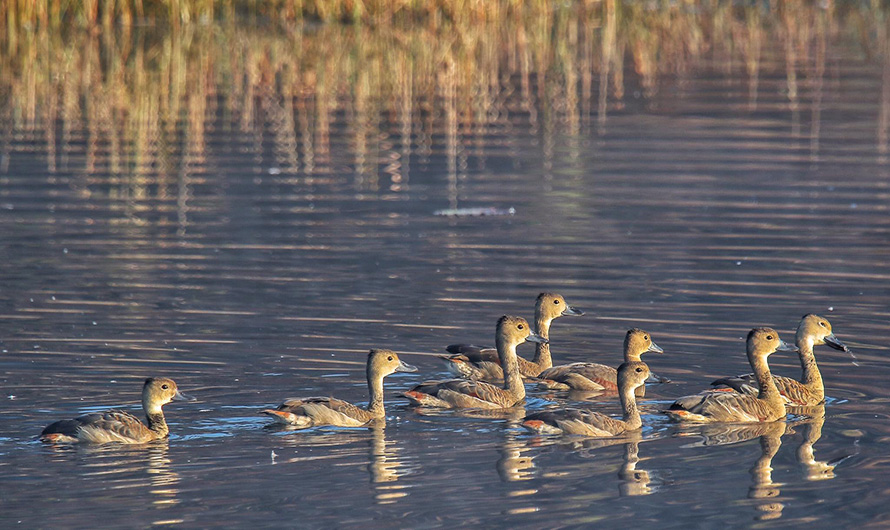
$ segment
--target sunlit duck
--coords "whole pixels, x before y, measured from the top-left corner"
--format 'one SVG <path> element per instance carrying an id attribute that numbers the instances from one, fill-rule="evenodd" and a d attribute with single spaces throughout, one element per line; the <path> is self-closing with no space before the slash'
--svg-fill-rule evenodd
<path id="1" fill-rule="evenodd" d="M 359 427 L 385 418 L 383 378 L 395 372 L 416 372 L 417 368 L 401 361 L 395 351 L 385 349 L 372 349 L 367 357 L 366 373 L 370 396 L 370 401 L 366 410 L 348 402 L 331 397 L 292 398 L 285 401 L 275 409 L 265 409 L 261 413 L 270 416 L 277 422 L 299 428 L 307 428 L 317 426 Z"/>
<path id="2" fill-rule="evenodd" d="M 46 427 L 40 435 L 41 441 L 59 443 L 94 443 L 99 444 L 113 442 L 135 444 L 144 443 L 168 437 L 169 431 L 162 408 L 166 404 L 174 400 L 195 400 L 178 391 L 176 383 L 170 378 L 150 378 L 145 380 L 142 392 L 142 405 L 147 417 L 147 423 L 143 423 L 140 419 L 130 413 L 118 410 L 86 414 L 73 419 L 57 421 Z"/>
<path id="3" fill-rule="evenodd" d="M 498 321 L 496 331 L 496 343 L 501 363 L 504 367 L 505 375 L 503 387 L 484 382 L 459 379 L 423 382 L 404 394 L 414 404 L 433 407 L 452 408 L 471 408 L 494 409 L 510 408 L 522 402 L 525 397 L 525 389 L 517 362 L 516 347 L 527 340 L 533 342 L 546 342 L 547 340 L 534 333 L 525 319 L 514 316 L 503 316 Z"/>
<path id="4" fill-rule="evenodd" d="M 554 390 L 606 391 L 614 391 L 618 389 L 617 372 L 615 368 L 597 363 L 580 362 L 563 365 L 555 366 L 541 372 L 538 376 L 541 385 Z M 632 328 L 627 331 L 624 341 L 624 362 L 640 361 L 643 354 L 650 352 L 663 353 L 662 349 L 654 343 L 648 333 L 638 328 Z M 636 395 L 643 395 L 646 387 L 640 387 Z"/>
<path id="5" fill-rule="evenodd" d="M 570 408 L 552 411 L 543 411 L 526 416 L 522 424 L 526 428 L 539 434 L 561 434 L 580 435 L 592 437 L 610 437 L 641 428 L 642 424 L 634 393 L 636 388 L 643 385 L 649 376 L 649 368 L 645 363 L 638 361 L 630 361 L 622 364 L 617 371 L 619 397 L 623 412 L 623 420 L 618 420 L 597 412 Z"/>
<path id="6" fill-rule="evenodd" d="M 491 381 L 503 381 L 503 372 L 498 357 L 497 349 L 464 344 L 452 344 L 445 349 L 454 355 L 439 357 L 446 361 L 449 370 L 456 376 L 474 380 Z M 549 331 L 552 321 L 561 316 L 582 316 L 583 312 L 569 305 L 560 294 L 544 292 L 537 297 L 535 309 L 535 330 L 538 335 L 549 340 Z M 552 361 L 549 343 L 538 342 L 533 360 L 529 361 L 521 357 L 517 358 L 521 375 L 525 377 L 536 377 L 541 371 L 552 366 Z"/>
<path id="7" fill-rule="evenodd" d="M 676 420 L 699 423 L 718 422 L 769 422 L 784 418 L 786 414 L 784 402 L 770 373 L 767 359 L 769 355 L 776 351 L 793 351 L 794 349 L 779 338 L 778 333 L 772 328 L 752 328 L 747 337 L 746 346 L 748 359 L 753 369 L 760 390 L 757 396 L 733 392 L 709 392 L 681 398 L 674 402 L 666 413 Z"/>
<path id="8" fill-rule="evenodd" d="M 831 324 L 823 317 L 813 314 L 806 314 L 801 320 L 796 333 L 796 345 L 799 351 L 799 356 L 802 369 L 802 381 L 788 377 L 772 375 L 780 393 L 789 405 L 802 406 L 818 405 L 823 402 L 825 397 L 823 379 L 816 363 L 813 349 L 814 345 L 826 344 L 837 350 L 849 352 L 848 348 L 833 334 Z M 710 384 L 715 386 L 724 385 L 737 391 L 756 396 L 758 391 L 755 375 L 754 373 L 719 379 Z"/>

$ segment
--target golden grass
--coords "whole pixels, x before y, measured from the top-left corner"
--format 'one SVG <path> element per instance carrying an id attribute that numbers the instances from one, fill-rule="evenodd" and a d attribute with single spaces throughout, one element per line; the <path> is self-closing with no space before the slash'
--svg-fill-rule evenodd
<path id="1" fill-rule="evenodd" d="M 271 137 L 275 166 L 283 173 L 322 177 L 332 171 L 332 130 L 338 115 L 344 115 L 357 188 L 398 190 L 406 188 L 408 154 L 430 155 L 434 137 L 444 135 L 451 173 L 458 173 L 466 156 L 483 149 L 487 133 L 513 128 L 512 115 L 528 115 L 530 135 L 543 134 L 545 156 L 552 156 L 557 136 L 578 137 L 588 126 L 603 130 L 610 112 L 620 111 L 627 97 L 627 79 L 639 80 L 643 99 L 656 94 L 662 76 L 681 76 L 704 60 L 744 69 L 752 106 L 756 104 L 764 48 L 781 49 L 790 106 L 823 73 L 828 50 L 843 25 L 848 37 L 862 40 L 864 53 L 887 50 L 887 14 L 878 4 L 822 7 L 800 2 L 777 3 L 772 9 L 713 1 L 644 3 L 609 0 L 570 3 L 535 1 L 308 0 L 252 1 L 175 0 L 157 1 L 88 0 L 84 2 L 7 0 L 0 5 L 0 85 L 0 146 L 9 144 L 11 135 L 25 135 L 46 144 L 49 171 L 103 172 L 130 177 L 120 192 L 136 198 L 176 196 L 182 174 L 208 171 L 209 125 L 237 129 L 241 151 L 263 157 L 262 146 Z M 305 24 L 309 16 L 324 20 L 374 21 L 370 24 Z"/>

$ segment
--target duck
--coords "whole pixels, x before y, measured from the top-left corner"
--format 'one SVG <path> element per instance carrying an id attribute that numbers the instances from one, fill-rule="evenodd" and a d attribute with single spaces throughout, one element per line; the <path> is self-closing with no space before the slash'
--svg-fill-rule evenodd
<path id="1" fill-rule="evenodd" d="M 546 339 L 534 332 L 523 317 L 504 315 L 498 320 L 496 328 L 496 342 L 500 363 L 504 368 L 505 377 L 503 387 L 488 382 L 463 379 L 454 379 L 439 381 L 428 381 L 416 386 L 403 394 L 412 404 L 430 407 L 445 408 L 508 409 L 523 402 L 526 392 L 519 368 L 515 347 L 527 341 L 547 343 Z"/>
<path id="2" fill-rule="evenodd" d="M 483 347 L 467 344 L 452 344 L 445 349 L 453 355 L 439 356 L 445 361 L 449 371 L 457 377 L 490 382 L 503 380 L 503 371 L 499 361 L 497 348 Z M 568 304 L 562 294 L 543 292 L 537 296 L 535 307 L 535 331 L 539 336 L 549 340 L 549 332 L 552 321 L 562 316 L 583 316 L 584 312 Z M 521 357 L 517 358 L 521 375 L 525 377 L 535 377 L 543 370 L 553 366 L 549 343 L 540 343 L 536 344 L 535 355 L 531 361 Z"/>
<path id="3" fill-rule="evenodd" d="M 677 400 L 665 411 L 672 419 L 683 422 L 704 423 L 716 422 L 747 423 L 770 422 L 782 419 L 786 416 L 784 401 L 770 373 L 767 358 L 776 351 L 794 351 L 793 347 L 785 343 L 774 329 L 767 327 L 758 327 L 751 330 L 747 335 L 746 346 L 748 360 L 752 367 L 758 384 L 759 392 L 757 396 L 734 392 L 708 392 L 684 397 Z"/>
<path id="4" fill-rule="evenodd" d="M 578 362 L 564 365 L 554 366 L 539 373 L 538 377 L 540 386 L 553 390 L 604 391 L 615 391 L 619 389 L 616 368 L 598 363 Z M 646 353 L 653 352 L 661 354 L 664 350 L 652 341 L 650 334 L 640 328 L 632 328 L 627 331 L 624 341 L 624 362 L 641 361 L 641 356 Z M 642 386 L 636 392 L 638 396 L 644 395 L 646 387 Z"/>
<path id="5" fill-rule="evenodd" d="M 97 444 L 112 443 L 141 444 L 169 437 L 169 429 L 166 422 L 162 407 L 172 401 L 195 401 L 193 397 L 181 393 L 173 380 L 165 377 L 155 377 L 144 380 L 142 392 L 142 404 L 147 420 L 144 424 L 139 418 L 125 411 L 115 410 L 86 414 L 72 419 L 56 421 L 48 426 L 41 432 L 39 439 L 44 442 L 57 443 L 88 443 Z"/>
<path id="6" fill-rule="evenodd" d="M 274 409 L 265 409 L 260 413 L 271 417 L 277 423 L 300 429 L 321 426 L 360 427 L 372 424 L 380 420 L 385 420 L 383 378 L 397 372 L 417 372 L 417 368 L 402 361 L 394 350 L 387 349 L 371 349 L 367 355 L 366 371 L 370 400 L 366 409 L 333 397 L 319 397 L 289 398 Z"/>
<path id="7" fill-rule="evenodd" d="M 642 428 L 642 422 L 635 398 L 635 389 L 645 384 L 650 372 L 648 366 L 640 361 L 628 361 L 619 366 L 617 373 L 619 397 L 623 412 L 623 420 L 618 420 L 598 412 L 571 408 L 533 413 L 525 417 L 522 426 L 536 434 L 564 434 L 594 437 L 612 437 Z"/>
<path id="8" fill-rule="evenodd" d="M 826 318 L 810 313 L 802 317 L 797 329 L 795 339 L 802 370 L 802 376 L 800 381 L 789 377 L 772 375 L 781 396 L 786 400 L 786 405 L 804 407 L 822 404 L 825 400 L 824 382 L 816 362 L 813 349 L 815 345 L 827 345 L 834 349 L 845 352 L 851 352 L 848 347 L 834 335 L 831 324 Z M 711 385 L 717 387 L 725 386 L 735 391 L 757 396 L 758 390 L 756 379 L 753 373 L 717 379 Z"/>

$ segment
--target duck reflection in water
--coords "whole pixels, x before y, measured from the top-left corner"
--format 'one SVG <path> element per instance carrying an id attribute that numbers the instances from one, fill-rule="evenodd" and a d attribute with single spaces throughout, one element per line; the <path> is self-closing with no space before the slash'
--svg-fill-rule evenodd
<path id="1" fill-rule="evenodd" d="M 642 469 L 638 469 L 636 465 L 640 462 L 639 453 L 639 444 L 641 440 L 637 439 L 624 444 L 624 463 L 619 471 L 618 475 L 621 480 L 619 484 L 619 493 L 622 497 L 629 496 L 637 496 L 648 495 L 658 490 L 658 486 L 649 486 L 652 481 L 649 471 Z"/>
<path id="2" fill-rule="evenodd" d="M 180 504 L 179 475 L 171 467 L 168 439 L 160 439 L 148 443 L 137 445 L 113 444 L 100 445 L 90 444 L 65 444 L 44 446 L 50 451 L 52 460 L 65 460 L 75 456 L 79 465 L 84 466 L 80 474 L 86 480 L 94 479 L 102 481 L 103 487 L 109 490 L 128 490 L 147 487 L 151 496 L 151 503 L 159 508 Z"/>
<path id="3" fill-rule="evenodd" d="M 830 461 L 816 461 L 813 446 L 821 438 L 822 430 L 825 420 L 825 405 L 808 407 L 795 407 L 794 412 L 807 415 L 804 419 L 795 422 L 791 424 L 802 431 L 803 441 L 797 449 L 796 456 L 806 479 L 811 481 L 824 480 L 835 478 L 834 468 L 839 462 L 847 458 L 846 456 Z"/>
<path id="4" fill-rule="evenodd" d="M 401 448 L 391 439 L 387 439 L 385 422 L 375 422 L 365 429 L 323 428 L 308 432 L 280 437 L 281 442 L 287 446 L 297 450 L 297 456 L 280 460 L 276 463 L 300 464 L 308 460 L 353 461 L 367 459 L 362 467 L 367 470 L 375 501 L 379 504 L 390 504 L 408 495 L 407 486 L 396 484 L 400 478 L 413 472 L 415 467 L 406 464 L 401 454 Z M 323 456 L 319 456 L 317 451 L 313 454 L 306 450 L 323 449 Z M 291 430 L 285 426 L 274 426 L 280 430 Z"/>
<path id="5" fill-rule="evenodd" d="M 168 455 L 169 446 L 166 440 L 162 440 L 149 445 L 148 450 L 145 454 L 147 462 L 146 472 L 152 486 L 151 493 L 156 496 L 152 503 L 156 505 L 170 505 L 179 504 L 179 491 L 177 487 L 180 481 L 179 475 L 171 469 L 171 461 Z"/>
<path id="6" fill-rule="evenodd" d="M 507 431 L 506 436 L 499 449 L 500 456 L 496 464 L 496 468 L 500 479 L 504 482 L 511 482 L 526 481 L 534 478 L 535 472 L 534 456 L 527 454 L 531 449 L 525 441 L 519 438 L 515 432 Z"/>
<path id="7" fill-rule="evenodd" d="M 753 500 L 755 508 L 759 513 L 755 518 L 759 520 L 771 520 L 781 518 L 784 507 L 783 503 L 775 500 L 781 495 L 780 484 L 772 481 L 772 460 L 781 446 L 781 436 L 786 433 L 787 425 L 782 422 L 778 422 L 770 425 L 760 437 L 761 454 L 750 471 L 752 478 L 752 484 L 749 489 L 748 498 Z"/>
<path id="8" fill-rule="evenodd" d="M 700 435 L 700 440 L 683 447 L 714 446 L 736 444 L 759 438 L 761 453 L 750 470 L 752 481 L 747 497 L 752 500 L 757 513 L 756 520 L 769 520 L 781 518 L 785 504 L 776 500 L 781 496 L 780 483 L 772 482 L 772 460 L 781 446 L 781 436 L 793 432 L 785 422 L 771 422 L 755 424 L 739 424 L 717 423 L 704 425 L 698 432 L 680 432 L 677 436 L 689 436 Z"/>
<path id="9" fill-rule="evenodd" d="M 618 486 L 619 496 L 636 496 L 647 495 L 660 491 L 663 481 L 656 473 L 637 467 L 642 460 L 639 455 L 639 445 L 643 442 L 651 439 L 644 440 L 641 431 L 631 431 L 620 436 L 605 438 L 535 436 L 529 439 L 528 444 L 529 448 L 556 447 L 566 451 L 572 452 L 585 459 L 604 458 L 603 449 L 619 445 L 624 446 L 623 461 L 618 469 L 617 476 L 620 480 Z M 526 455 L 529 469 L 536 468 L 532 461 L 536 456 Z"/>
<path id="10" fill-rule="evenodd" d="M 379 425 L 369 429 L 371 436 L 368 442 L 369 450 L 369 462 L 367 468 L 374 491 L 374 496 L 376 504 L 391 504 L 408 495 L 407 486 L 395 484 L 399 478 L 411 472 L 400 457 L 400 448 L 391 440 L 387 440 L 384 426 Z"/>

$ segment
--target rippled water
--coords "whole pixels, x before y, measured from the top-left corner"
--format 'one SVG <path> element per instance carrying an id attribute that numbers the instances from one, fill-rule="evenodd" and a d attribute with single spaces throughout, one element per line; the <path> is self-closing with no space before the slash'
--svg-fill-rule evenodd
<path id="1" fill-rule="evenodd" d="M 704 45 L 662 36 L 662 53 L 650 69 L 630 27 L 608 42 L 610 19 L 583 19 L 572 42 L 558 16 L 544 63 L 536 37 L 482 40 L 472 59 L 429 52 L 437 34 L 307 27 L 292 33 L 255 27 L 178 34 L 147 28 L 110 45 L 87 34 L 22 44 L 6 61 L 0 120 L 0 382 L 0 520 L 3 526 L 384 526 L 510 525 L 535 527 L 592 524 L 683 527 L 745 526 L 763 522 L 852 526 L 887 524 L 888 368 L 890 249 L 888 135 L 890 81 L 885 30 L 856 27 L 864 21 L 808 7 L 802 17 L 737 13 L 726 35 L 703 23 Z M 595 360 L 617 365 L 625 328 L 643 326 L 667 353 L 647 359 L 654 370 L 674 382 L 648 388 L 642 436 L 630 440 L 593 441 L 531 437 L 506 418 L 413 411 L 397 393 L 423 379 L 446 375 L 435 355 L 451 342 L 491 343 L 496 317 L 509 312 L 531 318 L 536 294 L 556 290 L 588 315 L 556 320 L 550 335 L 556 363 Z M 677 428 L 657 412 L 674 397 L 702 389 L 713 377 L 746 371 L 742 337 L 754 325 L 772 325 L 789 341 L 800 316 L 808 311 L 825 315 L 858 358 L 817 347 L 829 401 L 825 417 L 736 432 Z M 169 375 L 199 402 L 169 404 L 170 440 L 137 447 L 47 447 L 34 440 L 45 424 L 87 411 L 136 406 L 141 379 Z M 297 432 L 269 428 L 257 411 L 291 396 L 332 394 L 355 401 L 367 400 L 363 358 L 370 347 L 393 347 L 421 371 L 387 378 L 387 428 Z M 797 359 L 778 353 L 770 362 L 777 373 L 798 376 Z M 70 59 L 68 64 L 24 60 L 31 46 Z M 567 396 L 533 391 L 525 408 L 535 410 Z M 494 208 L 508 215 L 435 215 L 455 208 Z M 599 53 L 624 53 L 628 64 L 598 62 Z M 108 48 L 132 47 L 120 65 L 108 58 Z M 597 409 L 618 413 L 613 399 L 601 398 Z"/>

